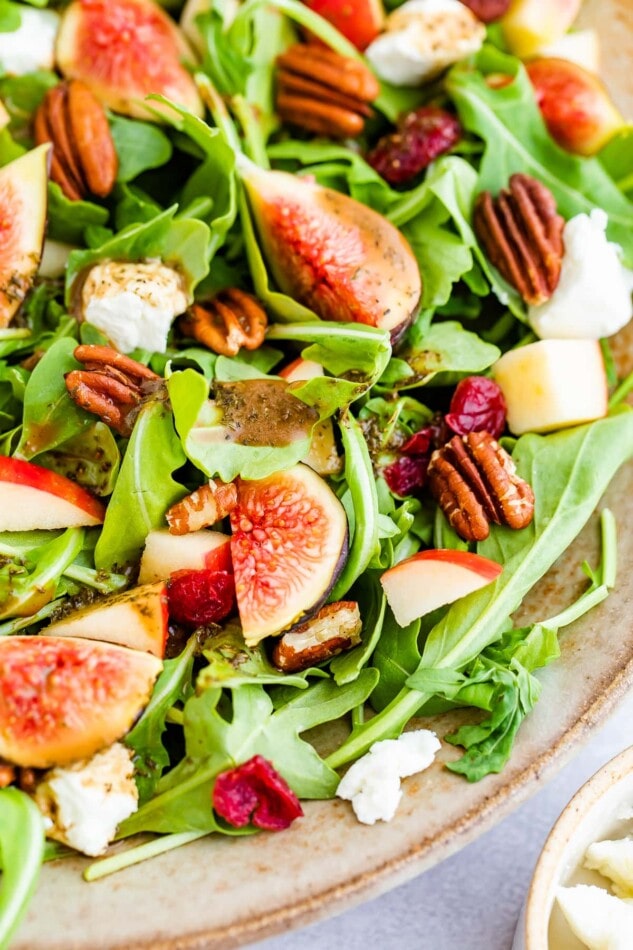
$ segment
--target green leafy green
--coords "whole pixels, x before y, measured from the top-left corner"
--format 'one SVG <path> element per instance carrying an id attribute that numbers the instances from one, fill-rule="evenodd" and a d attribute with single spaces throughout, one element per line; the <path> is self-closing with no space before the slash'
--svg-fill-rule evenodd
<path id="1" fill-rule="evenodd" d="M 0 792 L 0 866 L 2 870 L 0 889 L 0 947 L 7 948 L 35 891 L 44 853 L 44 823 L 38 808 L 27 794 L 15 788 L 2 788 Z"/>
<path id="2" fill-rule="evenodd" d="M 498 347 L 485 341 L 477 334 L 464 328 L 456 321 L 435 322 L 426 330 L 423 324 L 416 324 L 409 333 L 404 347 L 398 352 L 398 356 L 390 362 L 380 382 L 381 388 L 385 386 L 406 389 L 431 383 L 438 374 L 467 374 L 482 373 L 496 362 L 501 353 Z"/>
<path id="3" fill-rule="evenodd" d="M 168 137 L 157 125 L 135 119 L 112 115 L 109 120 L 112 136 L 119 160 L 117 182 L 129 182 L 146 170 L 159 167 L 170 160 L 172 153 L 172 145 Z"/>

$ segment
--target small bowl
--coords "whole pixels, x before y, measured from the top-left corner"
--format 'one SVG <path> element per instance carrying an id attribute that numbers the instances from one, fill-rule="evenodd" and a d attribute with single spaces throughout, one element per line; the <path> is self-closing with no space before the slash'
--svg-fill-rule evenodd
<path id="1" fill-rule="evenodd" d="M 600 874 L 582 868 L 585 851 L 591 843 L 608 838 L 621 838 L 631 831 L 631 820 L 619 820 L 619 816 L 633 808 L 633 747 L 630 747 L 602 767 L 575 795 L 561 814 L 548 837 L 535 868 L 530 887 L 518 924 L 512 950 L 586 950 L 585 946 L 572 933 L 555 901 L 555 894 L 559 885 L 580 884 L 596 884 L 605 887 L 606 881 Z"/>

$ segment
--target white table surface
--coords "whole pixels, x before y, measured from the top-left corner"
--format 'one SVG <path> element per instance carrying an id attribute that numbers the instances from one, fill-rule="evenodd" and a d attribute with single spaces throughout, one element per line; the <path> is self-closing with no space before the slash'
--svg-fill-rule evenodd
<path id="1" fill-rule="evenodd" d="M 582 784 L 606 762 L 633 742 L 633 692 L 564 768 L 542 789 L 503 821 L 460 852 L 406 884 L 335 918 L 257 944 L 258 950 L 310 950 L 340 948 L 347 950 L 480 950 L 510 950 L 517 920 L 536 860 L 549 831 L 565 805 Z"/>

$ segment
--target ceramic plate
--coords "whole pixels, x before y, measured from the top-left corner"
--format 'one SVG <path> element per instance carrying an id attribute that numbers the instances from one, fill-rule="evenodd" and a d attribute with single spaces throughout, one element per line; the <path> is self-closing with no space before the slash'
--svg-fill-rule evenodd
<path id="1" fill-rule="evenodd" d="M 633 532 L 621 529 L 633 519 L 633 465 L 628 466 L 612 484 L 605 501 L 616 513 L 620 529 L 620 570 L 618 588 L 606 602 L 562 635 L 562 658 L 542 674 L 542 698 L 522 729 L 512 760 L 502 774 L 472 785 L 443 768 L 443 762 L 460 754 L 447 746 L 430 770 L 406 780 L 400 811 L 391 823 L 368 827 L 357 823 L 348 804 L 340 801 L 307 803 L 306 818 L 281 835 L 267 834 L 241 839 L 207 838 L 104 880 L 87 885 L 80 877 L 87 861 L 69 858 L 45 867 L 36 898 L 14 944 L 14 950 L 226 950 L 337 912 L 404 882 L 466 845 L 540 788 L 555 768 L 559 768 L 633 683 Z M 592 23 L 601 33 L 605 78 L 624 111 L 633 116 L 633 6 L 629 0 L 587 1 L 582 24 Z M 579 566 L 585 556 L 596 562 L 597 532 L 594 521 L 526 602 L 523 615 L 548 616 L 575 598 L 584 581 Z M 468 718 L 461 712 L 423 722 L 443 736 Z M 633 365 L 633 331 L 623 333 L 619 345 L 627 372 Z"/>

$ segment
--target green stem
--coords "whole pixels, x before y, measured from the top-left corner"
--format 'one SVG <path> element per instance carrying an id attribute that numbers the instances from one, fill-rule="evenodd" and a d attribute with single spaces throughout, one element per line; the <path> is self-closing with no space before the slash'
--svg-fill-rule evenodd
<path id="1" fill-rule="evenodd" d="M 608 406 L 609 411 L 610 411 L 624 401 L 633 389 L 633 372 L 624 378 L 624 379 L 614 391 L 609 401 Z"/>
<path id="2" fill-rule="evenodd" d="M 61 597 L 48 603 L 38 611 L 30 616 L 15 618 L 8 621 L 0 625 L 0 637 L 17 633 L 17 632 L 51 616 L 64 602 L 65 598 Z"/>
<path id="3" fill-rule="evenodd" d="M 228 32 L 241 29 L 248 21 L 254 11 L 263 6 L 276 9 L 321 39 L 329 47 L 343 56 L 357 60 L 363 59 L 357 48 L 350 43 L 337 29 L 319 15 L 297 0 L 247 0 L 240 8 L 231 25 Z"/>
<path id="4" fill-rule="evenodd" d="M 617 568 L 617 530 L 615 517 L 610 509 L 606 508 L 601 513 L 601 539 L 603 555 L 602 556 L 602 580 L 604 585 L 608 588 L 613 588 L 616 582 Z"/>
<path id="5" fill-rule="evenodd" d="M 249 104 L 243 96 L 238 95 L 232 98 L 232 108 L 241 126 L 248 155 L 259 167 L 266 169 L 270 168 L 265 141 L 253 107 Z"/>
<path id="6" fill-rule="evenodd" d="M 112 573 L 106 573 L 78 565 L 72 563 L 64 572 L 65 576 L 77 582 L 94 589 L 102 593 L 109 593 L 122 590 L 129 585 L 129 579 L 123 575 Z"/>
<path id="7" fill-rule="evenodd" d="M 44 829 L 41 813 L 29 796 L 15 788 L 10 787 L 0 790 L 0 857 L 2 868 L 2 883 L 0 889 L 0 948 L 7 948 L 35 890 L 44 852 Z"/>
<path id="8" fill-rule="evenodd" d="M 234 123 L 222 98 L 206 75 L 202 73 L 196 73 L 194 78 L 202 99 L 211 113 L 216 126 L 223 132 L 229 144 L 237 155 L 242 153 L 242 146 Z"/>
<path id="9" fill-rule="evenodd" d="M 165 717 L 165 721 L 170 723 L 175 724 L 182 726 L 184 725 L 184 714 L 182 710 L 175 707 L 171 707 L 167 712 Z"/>
<path id="10" fill-rule="evenodd" d="M 94 863 L 85 870 L 83 876 L 85 881 L 92 882 L 139 863 L 180 847 L 208 835 L 207 831 L 199 832 L 186 832 L 166 835 L 113 856 Z"/>

